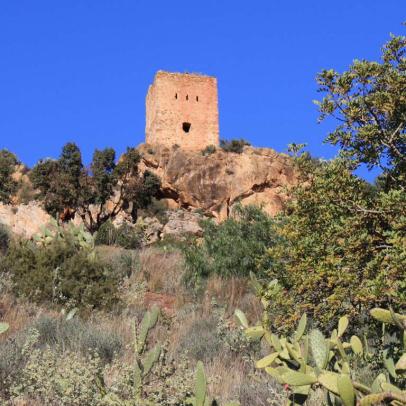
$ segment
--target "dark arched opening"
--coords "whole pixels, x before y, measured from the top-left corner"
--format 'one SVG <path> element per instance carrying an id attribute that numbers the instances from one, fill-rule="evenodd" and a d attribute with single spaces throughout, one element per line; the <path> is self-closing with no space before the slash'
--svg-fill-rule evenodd
<path id="1" fill-rule="evenodd" d="M 182 123 L 182 128 L 185 133 L 188 133 L 189 132 L 191 127 L 191 123 L 185 122 Z"/>

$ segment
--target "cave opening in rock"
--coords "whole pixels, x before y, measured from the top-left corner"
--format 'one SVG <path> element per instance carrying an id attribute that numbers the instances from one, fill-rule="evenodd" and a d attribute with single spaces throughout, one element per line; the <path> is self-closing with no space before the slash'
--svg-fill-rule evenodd
<path id="1" fill-rule="evenodd" d="M 183 122 L 182 124 L 182 128 L 185 133 L 189 133 L 191 127 L 191 123 L 187 122 Z"/>

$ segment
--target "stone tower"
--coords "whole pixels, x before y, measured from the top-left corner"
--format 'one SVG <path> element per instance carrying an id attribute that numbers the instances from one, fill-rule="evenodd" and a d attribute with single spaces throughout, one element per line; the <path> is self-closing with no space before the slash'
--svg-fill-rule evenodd
<path id="1" fill-rule="evenodd" d="M 209 145 L 219 145 L 219 139 L 217 83 L 216 78 L 197 74 L 186 74 L 158 71 L 155 76 L 153 84 L 149 87 L 146 99 L 146 144 L 159 144 L 171 146 L 176 144 L 185 149 L 194 150 L 200 150 Z"/>

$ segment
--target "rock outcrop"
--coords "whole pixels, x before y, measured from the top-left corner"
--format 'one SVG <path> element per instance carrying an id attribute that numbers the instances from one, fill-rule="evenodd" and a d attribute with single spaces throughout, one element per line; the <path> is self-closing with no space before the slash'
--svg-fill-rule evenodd
<path id="1" fill-rule="evenodd" d="M 189 209 L 199 209 L 221 221 L 228 217 L 235 203 L 263 205 L 264 210 L 273 216 L 281 210 L 284 198 L 283 188 L 294 184 L 296 180 L 295 173 L 291 159 L 286 155 L 280 154 L 269 148 L 261 148 L 245 147 L 242 154 L 225 152 L 219 148 L 212 154 L 205 156 L 198 152 L 187 151 L 180 148 L 170 148 L 162 146 L 151 146 L 144 144 L 139 147 L 143 156 L 142 163 L 143 170 L 148 170 L 157 174 L 162 180 L 162 195 L 172 206 Z"/>
<path id="2" fill-rule="evenodd" d="M 200 235 L 201 231 L 199 224 L 201 213 L 221 221 L 228 217 L 236 203 L 262 205 L 265 211 L 272 215 L 279 212 L 285 199 L 284 188 L 296 182 L 295 172 L 290 158 L 271 149 L 246 147 L 241 154 L 226 152 L 218 148 L 215 153 L 205 156 L 196 151 L 190 151 L 175 147 L 151 146 L 145 144 L 138 147 L 143 156 L 140 166 L 141 171 L 148 170 L 155 173 L 161 178 L 162 186 L 160 200 L 167 210 L 167 220 L 164 224 L 154 218 L 144 218 L 147 242 L 151 243 L 170 234 L 174 237 L 187 234 Z M 14 233 L 30 238 L 50 222 L 51 218 L 41 207 L 39 203 L 29 202 L 28 204 L 0 205 L 0 223 L 6 224 Z M 113 221 L 116 225 L 131 221 L 131 217 L 124 212 Z M 19 180 L 27 176 L 24 170 L 20 170 Z M 81 218 L 76 215 L 74 222 L 81 223 Z"/>
<path id="3" fill-rule="evenodd" d="M 32 236 L 41 232 L 41 227 L 45 226 L 50 223 L 53 218 L 43 210 L 37 202 L 30 202 L 29 204 L 7 205 L 0 203 L 0 223 L 5 224 L 11 231 L 17 235 L 23 236 L 30 239 Z"/>

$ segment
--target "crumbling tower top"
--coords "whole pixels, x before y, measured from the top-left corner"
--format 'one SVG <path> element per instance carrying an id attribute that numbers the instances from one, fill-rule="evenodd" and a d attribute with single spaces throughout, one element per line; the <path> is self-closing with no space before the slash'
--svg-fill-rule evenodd
<path id="1" fill-rule="evenodd" d="M 155 76 L 153 84 L 149 87 L 146 99 L 146 144 L 159 144 L 171 146 L 176 144 L 185 149 L 202 149 L 209 145 L 219 145 L 218 107 L 217 84 L 217 78 L 198 74 L 187 74 L 158 71 Z"/>

